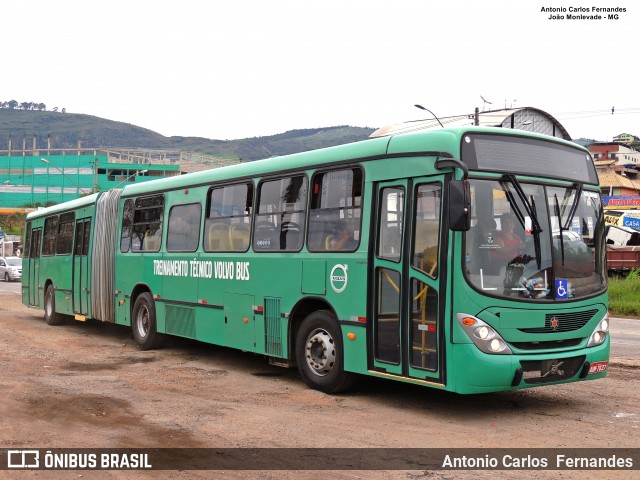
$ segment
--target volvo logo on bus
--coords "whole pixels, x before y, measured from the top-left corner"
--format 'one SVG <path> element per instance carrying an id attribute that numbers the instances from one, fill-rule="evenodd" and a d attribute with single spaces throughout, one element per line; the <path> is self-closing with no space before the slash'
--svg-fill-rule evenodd
<path id="1" fill-rule="evenodd" d="M 348 280 L 348 273 L 347 275 L 348 265 L 336 264 L 332 269 L 330 275 L 330 283 L 333 290 L 337 293 L 342 293 L 346 289 Z"/>

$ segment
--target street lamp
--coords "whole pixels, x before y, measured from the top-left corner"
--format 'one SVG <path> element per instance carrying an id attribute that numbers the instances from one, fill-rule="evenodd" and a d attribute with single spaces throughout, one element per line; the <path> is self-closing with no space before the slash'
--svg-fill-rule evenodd
<path id="1" fill-rule="evenodd" d="M 442 128 L 444 128 L 443 124 L 441 122 L 438 118 L 433 112 L 419 104 L 415 104 L 414 106 L 419 109 L 424 110 L 430 113 L 438 122 Z"/>
<path id="2" fill-rule="evenodd" d="M 109 190 L 117 188 L 124 183 L 128 181 L 132 178 L 140 174 L 143 174 L 148 172 L 149 171 L 145 169 L 143 170 L 137 171 L 126 178 L 115 186 Z"/>
<path id="3" fill-rule="evenodd" d="M 67 175 L 57 166 L 48 160 L 44 158 L 41 157 L 41 161 L 53 167 L 57 170 L 73 184 L 78 190 L 80 194 L 86 193 L 87 192 L 83 192 L 83 188 L 81 187 L 73 180 Z M 62 187 L 62 195 L 64 195 L 64 184 Z"/>

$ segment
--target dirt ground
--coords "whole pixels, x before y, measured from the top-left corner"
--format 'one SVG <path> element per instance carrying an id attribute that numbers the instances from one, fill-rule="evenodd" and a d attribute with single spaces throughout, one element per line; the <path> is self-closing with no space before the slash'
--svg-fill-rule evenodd
<path id="1" fill-rule="evenodd" d="M 294 447 L 378 447 L 411 448 L 449 447 L 494 448 L 639 447 L 640 435 L 640 361 L 612 358 L 609 376 L 604 380 L 485 395 L 462 396 L 405 384 L 365 378 L 349 393 L 334 396 L 307 389 L 295 370 L 270 366 L 263 357 L 179 339 L 171 340 L 162 350 L 143 352 L 137 349 L 128 329 L 115 325 L 67 320 L 63 326 L 50 327 L 43 321 L 43 311 L 24 308 L 17 294 L 0 292 L 0 448 Z M 634 472 L 517 471 L 419 471 L 214 471 L 127 472 L 123 471 L 1 472 L 1 478 L 230 478 L 377 478 L 436 479 L 473 478 L 634 478 Z"/>

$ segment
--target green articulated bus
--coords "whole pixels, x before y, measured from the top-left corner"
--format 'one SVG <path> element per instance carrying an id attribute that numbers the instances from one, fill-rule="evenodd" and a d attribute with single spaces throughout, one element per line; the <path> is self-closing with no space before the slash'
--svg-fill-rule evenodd
<path id="1" fill-rule="evenodd" d="M 463 393 L 481 393 L 600 378 L 607 374 L 610 346 L 603 214 L 596 171 L 587 149 L 557 138 L 509 129 L 469 127 L 425 131 L 377 138 L 351 144 L 152 181 L 96 194 L 31 213 L 27 218 L 22 296 L 25 305 L 44 309 L 46 322 L 55 326 L 67 315 L 130 326 L 137 345 L 143 350 L 157 348 L 168 334 L 261 354 L 276 365 L 297 367 L 306 384 L 329 394 L 347 389 L 360 373 Z"/>

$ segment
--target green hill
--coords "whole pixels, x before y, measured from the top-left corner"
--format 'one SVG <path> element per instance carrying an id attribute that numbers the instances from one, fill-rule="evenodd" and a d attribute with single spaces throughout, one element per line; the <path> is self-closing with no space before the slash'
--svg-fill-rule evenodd
<path id="1" fill-rule="evenodd" d="M 49 135 L 52 149 L 76 148 L 79 142 L 83 148 L 116 147 L 184 150 L 224 158 L 248 161 L 343 144 L 366 139 L 375 129 L 345 126 L 310 129 L 292 130 L 278 135 L 224 141 L 195 137 L 166 137 L 150 130 L 123 122 L 113 121 L 85 114 L 80 114 L 0 108 L 0 150 L 8 150 L 10 137 L 12 141 L 12 150 L 22 150 L 23 139 L 26 139 L 26 148 L 31 148 L 35 135 L 37 148 L 46 148 Z"/>

